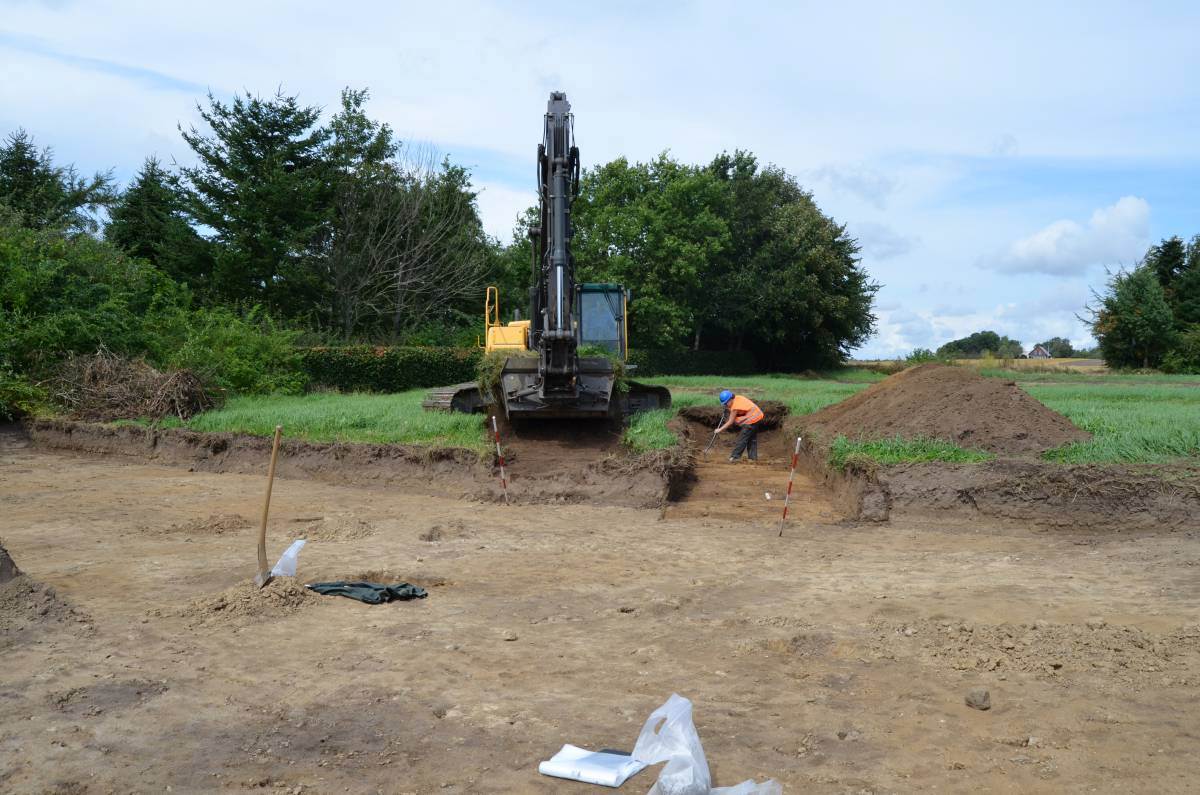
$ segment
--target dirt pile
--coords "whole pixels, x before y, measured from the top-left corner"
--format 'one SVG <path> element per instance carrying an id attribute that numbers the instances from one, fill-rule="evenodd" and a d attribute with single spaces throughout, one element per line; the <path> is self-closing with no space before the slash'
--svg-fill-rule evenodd
<path id="1" fill-rule="evenodd" d="M 703 425 L 709 428 L 716 428 L 724 416 L 723 406 L 715 402 L 711 404 L 689 406 L 679 411 L 679 415 L 684 418 Z M 770 400 L 756 400 L 755 402 L 763 412 L 764 416 L 759 425 L 761 430 L 769 430 L 779 427 L 788 413 L 788 407 L 782 402 Z"/>
<path id="2" fill-rule="evenodd" d="M 301 538 L 311 541 L 341 541 L 362 539 L 373 535 L 378 531 L 373 524 L 352 516 L 331 516 L 322 517 L 320 521 L 291 531 L 291 535 L 296 538 Z"/>
<path id="3" fill-rule="evenodd" d="M 292 577 L 276 577 L 261 589 L 248 581 L 229 588 L 215 595 L 208 595 L 192 600 L 178 614 L 194 625 L 208 625 L 226 623 L 241 623 L 252 620 L 276 618 L 290 615 L 318 601 L 321 598 Z"/>
<path id="4" fill-rule="evenodd" d="M 1092 436 L 1073 425 L 1067 418 L 1045 407 L 1010 381 L 983 377 L 967 368 L 927 363 L 898 373 L 841 402 L 825 408 L 804 419 L 804 427 L 828 442 L 840 434 L 852 439 L 866 439 L 930 437 L 1006 456 L 1031 456 L 1072 442 L 1089 440 Z"/>
<path id="5" fill-rule="evenodd" d="M 1016 671 L 1047 675 L 1095 672 L 1101 670 L 1121 682 L 1133 685 L 1144 679 L 1146 674 L 1164 672 L 1193 665 L 1200 656 L 1200 625 L 1184 627 L 1170 633 L 1151 633 L 1132 626 L 1111 626 L 1098 617 L 1083 624 L 1056 624 L 1040 621 L 1029 624 L 981 624 L 959 621 L 921 621 L 905 624 L 881 621 L 873 624 L 877 642 L 876 653 L 886 657 L 910 650 L 957 671 Z"/>
<path id="6" fill-rule="evenodd" d="M 220 535 L 243 531 L 253 526 L 252 520 L 238 514 L 228 513 L 224 514 L 213 514 L 206 518 L 193 520 L 169 526 L 165 532 L 172 533 L 181 533 L 189 535 Z"/>
<path id="7" fill-rule="evenodd" d="M 0 649 L 12 644 L 31 632 L 52 625 L 69 625 L 86 631 L 91 629 L 89 618 L 61 598 L 54 588 L 35 581 L 20 571 L 3 546 L 0 546 Z"/>

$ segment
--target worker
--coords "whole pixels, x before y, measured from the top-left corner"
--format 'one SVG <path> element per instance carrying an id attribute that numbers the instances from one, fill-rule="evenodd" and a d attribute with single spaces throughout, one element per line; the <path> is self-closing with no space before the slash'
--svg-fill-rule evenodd
<path id="1" fill-rule="evenodd" d="M 745 450 L 750 461 L 757 461 L 757 434 L 764 415 L 760 407 L 748 398 L 734 393 L 728 390 L 722 390 L 719 395 L 719 399 L 726 409 L 726 419 L 717 429 L 717 434 L 736 424 L 741 428 L 729 460 L 732 464 L 738 461 Z"/>

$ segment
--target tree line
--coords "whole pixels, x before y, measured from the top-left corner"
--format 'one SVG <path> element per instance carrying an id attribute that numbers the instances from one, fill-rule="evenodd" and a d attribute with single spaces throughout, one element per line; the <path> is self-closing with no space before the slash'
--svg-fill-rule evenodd
<path id="1" fill-rule="evenodd" d="M 530 282 L 528 216 L 518 220 L 512 241 L 504 244 L 485 235 L 470 172 L 423 147 L 398 140 L 389 126 L 369 116 L 367 91 L 346 88 L 331 114 L 282 92 L 266 97 L 239 95 L 226 102 L 211 95 L 197 105 L 200 123 L 179 130 L 192 156 L 186 165 L 166 164 L 151 155 L 122 190 L 108 171 L 85 176 L 18 129 L 0 147 L 0 372 L 43 375 L 51 360 L 101 345 L 166 364 L 180 364 L 179 350 L 192 350 L 191 362 L 210 358 L 218 381 L 230 389 L 263 389 L 291 383 L 287 378 L 252 379 L 248 374 L 271 372 L 252 351 L 283 351 L 284 341 L 318 343 L 472 344 L 477 334 L 484 285 L 502 284 L 508 308 L 523 305 Z M 633 291 L 630 319 L 633 347 L 651 350 L 742 350 L 772 370 L 837 365 L 873 331 L 872 299 L 877 289 L 860 265 L 857 242 L 821 210 L 793 177 L 738 150 L 701 165 L 684 164 L 666 154 L 644 164 L 621 158 L 586 170 L 574 216 L 574 248 L 581 280 L 620 282 Z"/>
<path id="2" fill-rule="evenodd" d="M 1087 308 L 1086 318 L 1108 366 L 1126 368 L 1160 368 L 1169 372 L 1200 372 L 1200 235 L 1195 235 L 1187 242 L 1178 236 L 1168 238 L 1151 247 L 1134 268 L 1111 273 L 1104 292 L 1095 294 L 1093 304 Z"/>

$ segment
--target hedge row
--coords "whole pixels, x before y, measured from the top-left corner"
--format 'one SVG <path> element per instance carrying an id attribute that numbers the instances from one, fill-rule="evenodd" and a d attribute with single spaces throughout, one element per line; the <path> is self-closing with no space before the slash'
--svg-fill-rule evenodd
<path id="1" fill-rule="evenodd" d="M 482 351 L 476 349 L 397 346 L 389 347 L 348 346 L 304 349 L 301 354 L 302 365 L 311 386 L 350 391 L 391 392 L 448 385 L 475 380 Z M 631 374 L 633 378 L 672 375 L 745 375 L 757 372 L 754 359 L 749 353 L 713 351 L 686 351 L 633 350 L 628 363 L 637 367 Z"/>
<path id="2" fill-rule="evenodd" d="M 747 352 L 672 350 L 631 350 L 628 363 L 636 368 L 629 374 L 633 378 L 674 375 L 748 375 L 758 372 L 754 357 Z"/>
<path id="3" fill-rule="evenodd" d="M 338 389 L 344 391 L 398 392 L 412 389 L 449 385 L 474 380 L 481 352 L 477 349 L 396 346 L 392 347 L 349 346 L 305 349 L 302 353 L 302 365 L 312 386 Z"/>

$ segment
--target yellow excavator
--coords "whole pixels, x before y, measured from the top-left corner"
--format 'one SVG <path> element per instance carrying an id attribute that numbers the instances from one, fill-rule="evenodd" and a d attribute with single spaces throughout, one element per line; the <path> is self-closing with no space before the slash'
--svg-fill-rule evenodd
<path id="1" fill-rule="evenodd" d="M 471 412 L 482 411 L 494 401 L 501 402 L 508 419 L 569 418 L 617 418 L 634 412 L 671 406 L 668 389 L 617 378 L 628 355 L 627 312 L 629 293 L 621 285 L 606 283 L 575 283 L 571 248 L 571 205 L 578 194 L 580 170 L 579 150 L 573 143 L 574 118 L 564 92 L 552 92 L 545 117 L 545 137 L 538 149 L 540 223 L 528 231 L 533 245 L 529 317 L 501 324 L 498 289 L 488 286 L 485 296 L 485 354 L 508 353 L 494 391 L 473 382 L 432 390 L 422 404 L 427 408 Z"/>

